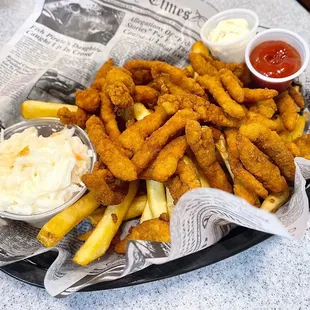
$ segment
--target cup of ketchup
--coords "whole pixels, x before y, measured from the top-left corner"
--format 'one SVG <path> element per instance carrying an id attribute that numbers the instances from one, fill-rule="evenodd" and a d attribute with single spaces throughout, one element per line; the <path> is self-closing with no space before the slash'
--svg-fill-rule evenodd
<path id="1" fill-rule="evenodd" d="M 271 29 L 258 33 L 248 44 L 245 51 L 245 62 L 252 74 L 252 79 L 255 84 L 260 87 L 266 87 L 271 89 L 275 89 L 282 92 L 288 88 L 294 78 L 298 77 L 306 68 L 309 62 L 310 55 L 308 47 L 304 39 L 294 32 L 283 29 Z"/>

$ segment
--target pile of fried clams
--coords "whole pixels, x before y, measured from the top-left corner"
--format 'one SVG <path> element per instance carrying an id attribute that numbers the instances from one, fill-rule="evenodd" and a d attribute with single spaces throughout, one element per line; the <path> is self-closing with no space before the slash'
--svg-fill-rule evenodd
<path id="1" fill-rule="evenodd" d="M 232 193 L 246 200 L 258 208 L 268 195 L 285 193 L 293 186 L 295 172 L 294 157 L 299 156 L 310 159 L 310 135 L 302 135 L 306 120 L 302 113 L 305 103 L 298 86 L 290 86 L 288 90 L 279 94 L 276 90 L 253 88 L 246 64 L 226 63 L 214 59 L 201 42 L 195 42 L 189 55 L 190 66 L 182 69 L 160 61 L 136 60 L 128 61 L 123 68 L 116 66 L 111 58 L 101 67 L 90 87 L 84 90 L 78 90 L 76 94 L 76 105 L 80 108 L 75 113 L 63 108 L 57 113 L 64 124 L 76 124 L 85 129 L 99 156 L 99 160 L 93 172 L 82 177 L 84 183 L 102 205 L 113 205 L 121 203 L 125 196 L 128 188 L 128 182 L 138 179 L 143 180 L 153 180 L 163 183 L 168 188 L 175 204 L 183 194 L 192 189 L 207 186 Z M 136 103 L 143 104 L 150 113 L 141 120 L 136 120 L 133 109 Z M 202 184 L 200 174 L 205 176 L 206 182 Z"/>

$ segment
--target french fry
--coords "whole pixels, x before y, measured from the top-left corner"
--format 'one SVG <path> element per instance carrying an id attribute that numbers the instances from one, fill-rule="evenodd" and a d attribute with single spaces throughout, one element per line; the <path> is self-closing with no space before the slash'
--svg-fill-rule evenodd
<path id="1" fill-rule="evenodd" d="M 147 191 L 148 203 L 153 216 L 153 218 L 159 218 L 161 214 L 166 213 L 167 213 L 167 203 L 166 199 L 165 188 L 163 184 L 156 181 L 151 180 L 147 180 L 146 183 Z"/>
<path id="2" fill-rule="evenodd" d="M 78 107 L 74 105 L 64 104 L 58 103 L 46 102 L 31 100 L 30 100 L 23 102 L 21 105 L 21 115 L 26 119 L 30 119 L 44 117 L 53 117 L 58 118 L 57 113 L 59 109 L 64 107 L 68 108 L 71 112 L 73 112 L 77 111 Z"/>
<path id="3" fill-rule="evenodd" d="M 142 215 L 145 206 L 147 201 L 147 197 L 148 196 L 145 195 L 141 196 L 135 197 L 124 218 L 124 221 L 132 219 Z M 97 226 L 97 225 L 103 216 L 103 215 L 105 211 L 105 207 L 102 207 L 97 209 L 91 214 L 87 217 L 90 222 L 93 226 Z"/>
<path id="4" fill-rule="evenodd" d="M 140 223 L 141 223 L 148 220 L 153 219 L 153 215 L 150 208 L 148 201 L 147 202 L 145 206 L 144 210 L 140 219 Z"/>
<path id="5" fill-rule="evenodd" d="M 226 143 L 225 137 L 221 136 L 218 142 L 215 143 L 216 147 L 219 152 L 221 156 L 224 161 L 225 165 L 226 166 L 229 173 L 231 176 L 233 180 L 234 178 L 234 176 L 231 170 L 231 169 L 228 158 L 228 153 Z"/>
<path id="6" fill-rule="evenodd" d="M 104 213 L 106 208 L 104 207 L 99 207 L 101 208 L 97 208 L 94 212 L 90 214 L 87 218 L 92 225 L 95 226 L 98 224 L 102 217 Z"/>
<path id="7" fill-rule="evenodd" d="M 280 133 L 280 136 L 284 141 L 289 142 L 293 141 L 298 138 L 302 136 L 303 134 L 306 123 L 306 117 L 304 116 L 299 116 L 297 120 L 296 126 L 295 128 L 292 132 L 286 131 L 282 133 Z"/>
<path id="8" fill-rule="evenodd" d="M 168 188 L 166 186 L 165 190 L 166 188 L 166 195 L 167 205 L 167 209 L 169 217 L 170 218 L 171 218 L 173 209 L 174 207 L 174 201 Z"/>
<path id="9" fill-rule="evenodd" d="M 288 190 L 278 194 L 272 194 L 268 196 L 267 197 L 263 202 L 260 208 L 269 212 L 276 212 L 283 204 L 287 202 L 290 196 L 289 190 Z"/>
<path id="10" fill-rule="evenodd" d="M 101 256 L 105 254 L 110 245 L 112 240 L 117 232 L 123 220 L 125 215 L 129 208 L 137 192 L 139 181 L 134 181 L 130 183 L 128 192 L 123 202 L 118 205 L 114 206 L 108 206 L 106 209 L 102 218 L 90 236 L 80 249 L 78 250 L 73 259 L 73 262 L 79 265 L 85 266 L 92 262 Z"/>
<path id="11" fill-rule="evenodd" d="M 85 242 L 93 232 L 94 229 L 90 229 L 90 230 L 84 233 L 80 234 L 77 238 L 79 241 L 83 241 Z"/>
<path id="12" fill-rule="evenodd" d="M 148 115 L 152 114 L 151 113 L 142 103 L 135 103 L 133 107 L 134 115 L 136 119 L 138 121 L 142 119 Z"/>
<path id="13" fill-rule="evenodd" d="M 127 212 L 124 217 L 124 221 L 132 219 L 142 215 L 146 205 L 147 201 L 147 196 L 145 195 L 141 196 L 139 196 L 134 199 Z"/>
<path id="14" fill-rule="evenodd" d="M 75 203 L 71 206 L 65 209 L 59 213 L 46 223 L 41 229 L 36 238 L 46 247 L 52 247 L 56 245 L 65 235 L 77 225 L 94 211 L 100 204 L 94 197 L 90 192 Z"/>

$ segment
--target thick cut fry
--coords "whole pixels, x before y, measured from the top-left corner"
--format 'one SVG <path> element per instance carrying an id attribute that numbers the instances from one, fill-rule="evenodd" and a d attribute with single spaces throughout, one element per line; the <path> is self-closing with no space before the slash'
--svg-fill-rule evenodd
<path id="1" fill-rule="evenodd" d="M 74 105 L 64 104 L 58 103 L 46 102 L 31 100 L 26 100 L 28 101 L 24 101 L 21 105 L 21 113 L 22 117 L 26 119 L 30 119 L 44 117 L 58 117 L 58 110 L 62 108 L 66 108 L 71 112 L 75 113 L 78 109 L 78 107 Z"/>
<path id="2" fill-rule="evenodd" d="M 191 110 L 185 109 L 179 111 L 168 120 L 164 125 L 154 132 L 152 134 L 141 146 L 139 150 L 135 154 L 132 159 L 132 163 L 135 165 L 136 169 L 139 173 L 145 169 L 152 160 L 154 160 L 160 151 L 166 144 L 170 138 L 180 131 L 185 128 L 187 120 L 192 119 L 197 119 L 197 114 Z"/>
<path id="3" fill-rule="evenodd" d="M 87 88 L 89 89 L 81 90 L 77 90 L 76 93 L 76 105 L 80 108 L 88 112 L 95 112 L 97 111 L 99 107 L 101 102 L 100 98 L 100 94 L 98 90 L 91 88 Z"/>
<path id="4" fill-rule="evenodd" d="M 245 168 L 251 173 L 262 183 L 265 188 L 273 193 L 280 193 L 288 189 L 288 187 L 284 177 L 281 176 L 279 168 L 271 162 L 269 160 L 266 155 L 259 150 L 249 139 L 239 134 L 237 138 L 237 145 L 240 156 L 240 159 Z"/>
<path id="5" fill-rule="evenodd" d="M 198 77 L 197 80 L 199 84 L 200 84 L 208 90 L 223 109 L 226 113 L 235 118 L 240 119 L 244 118 L 245 117 L 245 113 L 243 108 L 226 93 L 218 77 L 211 77 L 207 75 L 202 76 L 204 77 Z"/>
<path id="6" fill-rule="evenodd" d="M 106 135 L 102 127 L 103 125 L 98 117 L 93 115 L 87 122 L 86 125 L 87 132 L 96 150 L 99 155 L 102 162 L 107 165 L 107 166 L 114 176 L 125 181 L 131 181 L 137 179 L 137 172 L 132 162 L 125 155 L 121 153 L 117 145 L 114 144 Z"/>
<path id="7" fill-rule="evenodd" d="M 302 109 L 303 109 L 305 105 L 305 101 L 304 98 L 301 93 L 299 89 L 299 86 L 290 86 L 289 89 L 289 94 L 294 101 L 297 106 Z"/>
<path id="8" fill-rule="evenodd" d="M 158 155 L 148 168 L 139 174 L 139 178 L 157 181 L 160 182 L 164 182 L 168 180 L 176 171 L 179 160 L 184 154 L 187 148 L 187 144 L 185 136 L 181 136 L 173 140 L 169 143 L 160 151 Z"/>
<path id="9" fill-rule="evenodd" d="M 138 121 L 142 119 L 148 115 L 149 115 L 153 112 L 152 111 L 147 109 L 142 103 L 135 103 L 133 107 L 134 112 L 134 116 L 137 121 L 138 119 Z"/>
<path id="10" fill-rule="evenodd" d="M 124 221 L 136 218 L 137 217 L 142 215 L 144 209 L 147 202 L 147 196 L 145 195 L 141 195 L 143 196 L 138 196 L 134 199 L 127 212 L 123 219 Z M 93 226 L 97 226 L 97 225 L 103 216 L 104 213 L 106 208 L 105 207 L 101 207 L 96 209 L 93 213 L 88 216 L 87 218 Z"/>
<path id="11" fill-rule="evenodd" d="M 142 240 L 158 242 L 170 242 L 170 238 L 169 223 L 165 221 L 156 218 L 154 219 L 148 220 L 135 227 L 133 227 L 130 234 L 123 240 L 117 243 L 115 247 L 115 251 L 120 254 L 125 254 L 126 250 L 127 242 L 130 240 Z"/>
<path id="12" fill-rule="evenodd" d="M 120 133 L 116 119 L 116 116 L 114 111 L 114 107 L 109 97 L 103 92 L 102 91 L 100 95 L 101 99 L 101 103 L 102 103 L 100 111 L 100 116 L 105 126 L 105 130 L 108 136 L 113 140 L 117 139 L 120 135 Z"/>
<path id="13" fill-rule="evenodd" d="M 138 181 L 130 182 L 128 193 L 122 203 L 118 205 L 114 206 L 109 206 L 107 207 L 103 216 L 91 235 L 80 249 L 78 250 L 73 259 L 73 262 L 79 265 L 85 266 L 97 259 L 101 256 L 105 254 L 109 247 L 122 222 L 124 217 L 130 206 L 137 192 L 138 188 Z"/>
<path id="14" fill-rule="evenodd" d="M 135 123 L 135 124 L 128 128 L 119 136 L 118 141 L 123 148 L 133 151 L 135 154 L 139 150 L 145 141 L 145 139 L 157 130 L 165 123 L 169 116 L 166 110 L 162 107 L 158 107 L 153 114 L 147 115 L 142 119 Z"/>
<path id="15" fill-rule="evenodd" d="M 249 109 L 249 111 L 259 114 L 260 114 L 265 117 L 269 118 L 269 119 L 273 117 L 273 116 L 277 110 L 277 106 L 274 100 L 273 99 L 269 99 L 267 100 L 259 101 L 252 104 L 251 105 Z"/>
<path id="16" fill-rule="evenodd" d="M 290 151 L 286 148 L 285 144 L 277 133 L 264 126 L 260 124 L 251 124 L 247 125 L 240 126 L 239 132 L 243 135 L 247 137 L 252 142 L 272 160 L 279 168 L 282 174 L 286 179 L 289 183 L 293 183 L 295 174 L 295 170 L 294 157 Z"/>
<path id="17" fill-rule="evenodd" d="M 148 86 L 142 85 L 137 85 L 139 86 L 135 86 L 135 92 L 133 97 L 134 101 L 134 102 L 139 103 L 147 104 L 153 106 L 155 106 L 157 102 L 158 96 L 158 92 L 153 88 Z"/>
<path id="18" fill-rule="evenodd" d="M 90 229 L 90 230 L 86 232 L 79 235 L 78 235 L 77 239 L 80 241 L 81 241 L 85 242 L 90 236 L 93 232 L 93 229 Z"/>
<path id="19" fill-rule="evenodd" d="M 152 214 L 154 218 L 158 218 L 163 214 L 167 213 L 167 203 L 166 199 L 165 188 L 163 184 L 155 181 L 149 180 L 146 181 L 147 191 L 148 203 Z"/>
<path id="20" fill-rule="evenodd" d="M 260 208 L 269 212 L 276 212 L 283 204 L 287 202 L 290 196 L 290 194 L 289 190 L 287 190 L 283 192 L 278 194 L 272 194 L 267 197 L 263 202 Z"/>
<path id="21" fill-rule="evenodd" d="M 101 219 L 105 211 L 106 207 L 101 207 L 97 208 L 94 212 L 90 214 L 87 218 L 88 219 L 92 226 L 96 226 L 99 222 Z"/>
<path id="22" fill-rule="evenodd" d="M 149 220 L 153 218 L 153 215 L 150 208 L 148 201 L 147 201 L 144 209 L 140 219 L 140 223 L 144 222 L 145 221 Z"/>
<path id="23" fill-rule="evenodd" d="M 278 94 L 279 93 L 275 90 L 271 89 L 264 88 L 266 89 L 256 89 L 244 88 L 244 102 L 254 102 L 271 99 L 277 96 Z"/>
<path id="24" fill-rule="evenodd" d="M 216 161 L 215 148 L 212 132 L 211 128 L 205 127 L 201 128 L 198 122 L 188 120 L 186 127 L 186 135 L 187 141 L 196 158 L 199 165 L 202 169 L 206 176 L 209 182 L 211 187 L 217 188 L 228 192 L 232 192 L 232 188 L 229 182 L 225 173 L 222 169 L 218 162 Z"/>
<path id="25" fill-rule="evenodd" d="M 91 193 L 88 193 L 75 203 L 71 206 L 65 209 L 59 213 L 46 223 L 41 229 L 36 238 L 46 247 L 53 247 L 71 230 L 94 211 L 100 204 Z"/>
<path id="26" fill-rule="evenodd" d="M 294 101 L 287 92 L 285 92 L 280 95 L 278 100 L 276 102 L 278 107 L 279 113 L 282 119 L 284 127 L 289 131 L 291 132 L 295 129 L 297 121 L 298 115 Z"/>
<path id="27" fill-rule="evenodd" d="M 165 190 L 166 188 L 166 195 L 167 205 L 167 209 L 169 217 L 170 218 L 171 218 L 174 206 L 174 204 L 173 197 L 172 197 L 170 192 L 168 188 L 166 186 Z"/>
<path id="28" fill-rule="evenodd" d="M 266 198 L 269 192 L 264 188 L 263 184 L 256 179 L 251 173 L 244 168 L 239 158 L 239 152 L 237 146 L 237 137 L 238 131 L 230 129 L 225 131 L 227 141 L 228 149 L 227 147 L 228 155 L 228 159 L 229 163 L 233 176 L 237 179 L 251 192 L 255 193 L 262 198 Z"/>
<path id="29" fill-rule="evenodd" d="M 306 118 L 303 116 L 299 115 L 297 119 L 297 121 L 296 126 L 294 130 L 290 132 L 291 131 L 284 131 L 280 133 L 280 136 L 283 140 L 288 142 L 293 141 L 303 135 L 306 123 Z"/>
<path id="30" fill-rule="evenodd" d="M 113 68 L 114 64 L 113 59 L 110 59 L 104 63 L 98 71 L 94 79 L 94 81 L 98 80 L 99 79 L 106 78 L 108 72 Z"/>
<path id="31" fill-rule="evenodd" d="M 244 90 L 243 90 L 234 74 L 230 70 L 226 69 L 221 69 L 219 72 L 221 80 L 222 83 L 232 98 L 238 102 L 238 103 L 242 103 L 244 100 Z"/>
<path id="32" fill-rule="evenodd" d="M 217 68 L 212 65 L 204 56 L 204 55 L 200 53 L 195 53 L 193 52 L 189 54 L 189 56 L 190 62 L 195 72 L 196 72 L 201 76 L 206 74 L 210 76 L 217 76 L 219 72 L 218 72 Z"/>
<path id="33" fill-rule="evenodd" d="M 113 175 L 107 170 L 98 170 L 91 173 L 83 175 L 81 179 L 82 181 L 87 187 L 94 196 L 101 204 L 106 206 L 109 205 L 113 205 L 121 203 L 125 197 L 125 193 L 117 191 L 110 188 L 107 182 L 108 179 L 110 178 L 114 179 Z"/>
<path id="34" fill-rule="evenodd" d="M 77 112 L 73 112 L 66 107 L 62 107 L 64 108 L 59 109 L 57 113 L 57 115 L 62 123 L 66 125 L 76 125 L 82 128 L 85 128 L 87 120 L 91 116 L 82 109 L 79 108 L 75 111 Z"/>

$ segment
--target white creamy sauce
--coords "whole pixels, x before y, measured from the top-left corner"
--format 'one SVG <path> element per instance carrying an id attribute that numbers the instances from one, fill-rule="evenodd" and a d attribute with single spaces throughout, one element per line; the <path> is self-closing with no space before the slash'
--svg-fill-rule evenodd
<path id="1" fill-rule="evenodd" d="M 208 35 L 208 40 L 213 42 L 220 43 L 226 43 L 235 41 L 249 33 L 250 29 L 249 28 L 248 22 L 244 19 L 228 19 L 230 20 L 226 20 L 220 21 L 216 28 L 212 29 Z"/>
<path id="2" fill-rule="evenodd" d="M 15 134 L 9 139 L 0 142 L 0 210 L 18 214 L 26 214 L 30 215 L 44 212 L 56 208 L 71 199 L 75 192 L 79 191 L 81 182 L 80 177 L 88 171 L 90 164 L 89 152 L 87 146 L 83 144 L 79 137 L 73 136 L 74 132 L 74 128 L 71 129 L 65 128 L 60 132 L 55 133 L 48 137 L 39 136 L 36 127 L 31 127 L 20 133 Z"/>

